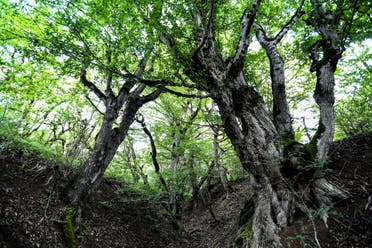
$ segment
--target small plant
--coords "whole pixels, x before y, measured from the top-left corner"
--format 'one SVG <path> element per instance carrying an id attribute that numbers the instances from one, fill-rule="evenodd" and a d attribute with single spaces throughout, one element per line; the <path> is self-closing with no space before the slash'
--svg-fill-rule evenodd
<path id="1" fill-rule="evenodd" d="M 306 239 L 305 235 L 301 234 L 298 234 L 294 236 L 290 236 L 286 238 L 288 241 L 292 241 L 299 242 L 299 244 L 302 248 L 311 247 L 306 243 Z M 289 247 L 291 247 L 290 244 Z"/>

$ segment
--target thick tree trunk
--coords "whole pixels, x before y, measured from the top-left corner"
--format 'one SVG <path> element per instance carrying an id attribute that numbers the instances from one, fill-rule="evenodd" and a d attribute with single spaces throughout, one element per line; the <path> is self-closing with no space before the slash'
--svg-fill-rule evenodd
<path id="1" fill-rule="evenodd" d="M 273 101 L 273 114 L 274 124 L 279 134 L 284 142 L 290 142 L 294 140 L 294 133 L 292 127 L 292 122 L 288 105 L 287 101 L 285 81 L 284 66 L 284 61 L 278 51 L 276 47 L 275 40 L 268 40 L 260 30 L 257 34 L 258 39 L 260 43 L 265 50 L 270 62 L 270 71 L 272 91 Z"/>
<path id="2" fill-rule="evenodd" d="M 334 87 L 335 83 L 334 74 L 335 67 L 329 62 L 328 63 L 318 68 L 316 72 L 317 76 L 317 80 L 316 87 L 314 94 L 314 98 L 319 107 L 320 111 L 320 117 L 318 129 L 313 141 L 314 145 L 316 144 L 317 151 L 316 152 L 316 157 L 319 159 L 323 159 L 327 156 L 330 145 L 332 143 L 334 134 L 335 127 L 334 108 L 334 103 L 335 99 L 334 94 Z"/>
<path id="3" fill-rule="evenodd" d="M 124 111 L 123 117 L 119 127 L 113 128 L 114 122 L 118 116 L 119 108 L 113 108 L 111 110 L 109 105 L 97 136 L 94 148 L 83 167 L 83 169 L 77 177 L 70 192 L 71 203 L 76 206 L 83 206 L 88 196 L 97 189 L 102 179 L 104 172 L 112 160 L 119 146 L 125 138 L 130 126 L 135 119 L 135 115 L 143 103 L 139 99 L 133 98 L 128 102 Z"/>
<path id="4" fill-rule="evenodd" d="M 247 85 L 241 72 L 236 76 L 228 77 L 224 83 L 224 89 L 217 87 L 210 87 L 209 91 L 219 108 L 225 131 L 232 143 L 237 153 L 244 168 L 249 171 L 252 179 L 252 183 L 257 193 L 257 198 L 255 211 L 252 220 L 252 236 L 247 239 L 253 247 L 259 247 L 261 243 L 270 244 L 274 242 L 280 243 L 278 233 L 281 227 L 285 227 L 288 223 L 293 209 L 293 197 L 280 172 L 280 167 L 283 155 L 282 146 L 278 139 L 278 134 L 274 125 L 266 109 L 262 99 L 255 90 Z"/>
<path id="5" fill-rule="evenodd" d="M 194 15 L 195 19 L 195 41 L 197 45 L 191 55 L 191 61 L 183 62 L 185 56 L 179 52 L 176 42 L 166 35 L 161 38 L 163 42 L 185 67 L 185 71 L 193 81 L 198 82 L 197 87 L 201 90 L 208 92 L 218 106 L 225 131 L 232 143 L 243 166 L 250 174 L 253 188 L 256 192 L 255 209 L 248 222 L 245 243 L 248 247 L 267 247 L 280 246 L 279 230 L 287 225 L 293 216 L 295 201 L 292 191 L 296 183 L 295 178 L 302 172 L 297 169 L 298 161 L 309 162 L 307 158 L 301 157 L 307 155 L 306 151 L 300 144 L 296 147 L 284 151 L 283 143 L 281 139 L 284 135 L 293 140 L 293 132 L 285 94 L 284 75 L 284 63 L 275 47 L 302 13 L 301 9 L 304 1 L 301 1 L 300 6 L 293 17 L 274 38 L 263 37 L 265 48 L 270 61 L 274 106 L 274 121 L 271 120 L 262 99 L 256 91 L 246 83 L 242 72 L 246 62 L 246 56 L 250 39 L 250 31 L 254 23 L 256 13 L 261 0 L 253 1 L 251 9 L 246 9 L 241 17 L 239 40 L 234 55 L 229 60 L 224 60 L 219 50 L 215 49 L 215 30 L 216 6 L 215 1 L 206 1 L 210 4 L 195 5 Z M 329 196 L 336 192 L 334 187 L 321 176 L 313 184 L 308 180 L 300 183 L 310 187 L 321 206 L 329 203 Z M 325 125 L 329 125 L 333 117 L 329 108 L 329 99 L 324 100 L 321 92 L 317 101 L 322 104 L 322 108 L 327 114 L 321 115 Z M 321 132 L 325 137 L 318 143 L 325 148 L 317 154 L 326 154 L 329 143 L 329 137 L 333 135 L 332 128 L 326 132 Z M 282 174 L 282 166 L 289 162 L 290 166 L 290 173 Z M 325 76 L 327 71 L 323 71 L 318 75 Z M 313 178 L 315 174 L 313 170 L 309 176 Z M 284 156 L 289 157 L 288 161 L 284 160 Z M 328 55 L 328 51 L 323 50 L 324 54 Z M 257 28 L 263 32 L 259 24 Z M 293 146 L 298 145 L 293 141 Z"/>
<path id="6" fill-rule="evenodd" d="M 334 87 L 335 83 L 334 74 L 337 62 L 343 52 L 335 53 L 331 58 L 337 58 L 328 61 L 327 63 L 320 63 L 316 69 L 317 79 L 316 88 L 314 92 L 314 98 L 319 107 L 320 113 L 320 117 L 317 131 L 313 138 L 308 146 L 310 152 L 313 158 L 317 160 L 318 166 L 321 165 L 323 166 L 326 161 L 329 149 L 333 139 L 335 129 L 334 106 L 335 97 L 334 96 Z M 341 188 L 326 180 L 321 176 L 314 181 L 313 187 L 313 191 L 317 204 L 320 209 L 325 209 L 331 207 L 335 199 L 341 200 L 346 199 L 348 194 Z M 327 211 L 323 211 L 321 217 L 327 227 L 327 221 L 328 215 Z"/>
<path id="7" fill-rule="evenodd" d="M 111 87 L 113 80 L 112 71 L 108 70 L 107 75 L 105 94 L 93 83 L 87 79 L 87 64 L 83 62 L 80 75 L 80 81 L 94 93 L 105 105 L 105 109 L 104 118 L 97 136 L 93 150 L 89 156 L 82 169 L 72 183 L 72 186 L 69 190 L 69 196 L 72 205 L 80 211 L 85 204 L 87 199 L 100 184 L 104 173 L 106 169 L 112 160 L 119 146 L 127 135 L 129 128 L 135 119 L 135 115 L 144 104 L 155 99 L 160 95 L 161 91 L 158 89 L 147 95 L 141 96 L 147 85 L 136 79 L 129 79 L 123 83 L 116 96 Z M 142 74 L 150 57 L 152 49 L 148 49 L 145 53 L 134 74 L 137 77 Z M 107 53 L 107 63 L 111 64 L 111 52 Z M 121 117 L 118 127 L 113 128 L 115 121 L 117 121 Z"/>
<path id="8" fill-rule="evenodd" d="M 270 71 L 272 91 L 273 101 L 273 117 L 275 126 L 285 144 L 294 142 L 294 135 L 290 113 L 287 101 L 285 81 L 285 76 L 284 61 L 277 48 L 277 46 L 291 28 L 297 21 L 303 13 L 302 8 L 305 0 L 302 0 L 297 10 L 291 18 L 273 38 L 268 38 L 262 26 L 256 23 L 254 25 L 257 29 L 256 37 L 261 45 L 265 50 L 270 62 Z"/>

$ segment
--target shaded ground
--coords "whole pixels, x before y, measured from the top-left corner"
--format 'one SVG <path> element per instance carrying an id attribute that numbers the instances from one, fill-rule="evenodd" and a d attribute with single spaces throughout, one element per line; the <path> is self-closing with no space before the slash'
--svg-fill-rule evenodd
<path id="1" fill-rule="evenodd" d="M 201 204 L 192 211 L 186 211 L 184 218 L 185 231 L 181 234 L 176 232 L 162 215 L 160 206 L 146 201 L 126 201 L 133 192 L 117 190 L 127 187 L 116 182 L 106 180 L 88 205 L 83 224 L 84 228 L 78 238 L 79 247 L 183 247 L 187 248 L 218 247 L 229 247 L 239 230 L 237 223 L 241 208 L 251 195 L 247 181 L 233 184 L 233 192 L 228 194 L 215 192 L 212 196 L 215 201 L 212 206 L 219 222 L 214 221 L 209 212 Z M 59 192 L 65 176 L 53 165 L 38 160 L 15 151 L 9 151 L 0 158 L 0 247 L 67 247 L 59 222 L 64 207 L 63 196 Z M 356 137 L 335 143 L 331 149 L 331 162 L 326 176 L 344 187 L 350 194 L 350 199 L 337 205 L 330 213 L 327 230 L 321 221 L 310 222 L 307 217 L 301 217 L 291 226 L 282 231 L 282 239 L 287 247 L 317 247 L 316 238 L 322 247 L 370 247 L 372 240 L 372 134 Z"/>
<path id="2" fill-rule="evenodd" d="M 51 165 L 26 156 L 20 153 L 11 151 L 0 159 L 0 248 L 40 247 L 67 247 L 62 229 L 61 219 L 64 205 L 63 197 L 60 193 L 64 177 L 59 170 Z M 89 203 L 82 222 L 83 229 L 77 238 L 79 246 L 88 248 L 101 247 L 126 247 L 131 248 L 154 247 L 183 247 L 181 238 L 176 237 L 176 233 L 165 218 L 159 214 L 159 207 L 145 201 L 126 201 L 129 195 L 136 193 L 128 191 L 121 194 L 119 189 L 125 189 L 125 185 L 121 185 L 117 182 L 111 182 L 106 180 L 102 185 Z"/>
<path id="3" fill-rule="evenodd" d="M 185 215 L 185 229 L 188 234 L 188 239 L 190 243 L 190 247 L 200 248 L 219 247 L 228 247 L 233 243 L 235 238 L 241 231 L 239 228 L 238 221 L 240 213 L 244 206 L 245 202 L 251 198 L 252 194 L 248 181 L 243 181 L 232 186 L 232 192 L 227 194 L 224 192 L 214 196 L 215 200 L 212 207 L 218 221 L 216 222 L 211 215 L 209 211 L 201 206 Z"/>
<path id="4" fill-rule="evenodd" d="M 316 219 L 312 221 L 305 217 L 301 217 L 292 225 L 282 231 L 281 238 L 285 247 L 318 247 L 316 238 L 321 247 L 348 247 L 372 247 L 372 134 L 367 134 L 334 143 L 330 152 L 330 164 L 325 171 L 328 178 L 344 188 L 350 195 L 350 199 L 339 203 L 329 213 L 328 230 L 323 222 Z M 189 239 L 192 247 L 230 247 L 239 231 L 237 223 L 238 218 L 245 201 L 249 199 L 250 193 L 248 182 L 241 182 L 234 186 L 235 192 L 229 195 L 229 199 L 225 199 L 223 194 L 216 198 L 216 202 L 213 206 L 221 223 L 215 224 L 207 209 L 192 212 L 186 216 L 185 228 L 189 233 Z"/>
<path id="5" fill-rule="evenodd" d="M 341 186 L 349 193 L 350 197 L 347 201 L 339 203 L 329 213 L 328 230 L 322 221 L 316 220 L 314 223 L 305 218 L 299 219 L 291 226 L 282 232 L 282 240 L 284 240 L 287 247 L 317 247 L 315 236 L 316 235 L 321 247 L 372 247 L 372 134 L 367 134 L 334 143 L 330 153 L 330 158 L 331 162 L 328 167 L 327 176 L 329 179 Z"/>

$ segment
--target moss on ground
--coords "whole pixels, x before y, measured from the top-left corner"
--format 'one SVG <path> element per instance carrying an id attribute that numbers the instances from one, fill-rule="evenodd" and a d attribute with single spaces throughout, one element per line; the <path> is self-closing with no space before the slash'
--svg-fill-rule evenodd
<path id="1" fill-rule="evenodd" d="M 76 248 L 77 246 L 75 233 L 74 220 L 75 216 L 77 211 L 75 206 L 69 206 L 64 209 L 65 215 L 66 213 L 64 220 L 65 218 L 64 225 L 64 233 L 67 245 L 67 247 L 72 248 Z"/>

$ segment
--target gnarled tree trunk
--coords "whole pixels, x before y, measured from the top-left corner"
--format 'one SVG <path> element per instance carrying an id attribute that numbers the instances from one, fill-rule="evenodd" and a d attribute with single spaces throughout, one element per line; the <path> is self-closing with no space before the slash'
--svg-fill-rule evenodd
<path id="1" fill-rule="evenodd" d="M 274 124 L 281 138 L 284 143 L 291 143 L 294 139 L 294 133 L 292 127 L 292 122 L 288 105 L 287 100 L 285 80 L 285 76 L 284 61 L 277 48 L 277 46 L 291 28 L 303 13 L 301 10 L 304 2 L 303 0 L 296 12 L 289 21 L 273 38 L 268 37 L 262 26 L 257 23 L 253 23 L 257 30 L 256 36 L 260 44 L 265 50 L 270 63 L 270 72 L 273 101 L 273 118 Z"/>
<path id="2" fill-rule="evenodd" d="M 279 142 L 278 134 L 272 121 L 262 99 L 254 89 L 248 86 L 241 72 L 236 76 L 228 77 L 224 84 L 224 90 L 219 89 L 219 87 L 211 87 L 209 90 L 213 99 L 218 105 L 225 130 L 233 145 L 237 153 L 244 168 L 250 172 L 252 183 L 256 191 L 257 196 L 256 206 L 252 221 L 252 237 L 249 237 L 252 247 L 258 246 L 262 242 L 275 242 L 279 243 L 279 238 L 278 233 L 281 227 L 285 227 L 292 212 L 293 206 L 293 198 L 280 173 L 280 167 L 283 155 L 282 146 Z"/>
<path id="3" fill-rule="evenodd" d="M 335 67 L 328 63 L 316 70 L 317 76 L 317 81 L 316 88 L 314 94 L 314 98 L 319 107 L 320 112 L 320 116 L 318 129 L 317 134 L 315 137 L 316 141 L 317 152 L 316 157 L 321 159 L 327 156 L 330 145 L 333 140 L 334 132 L 335 128 L 334 107 L 335 98 L 334 95 L 334 88 L 335 84 L 334 73 Z"/>
<path id="4" fill-rule="evenodd" d="M 108 70 L 107 75 L 105 94 L 92 82 L 87 79 L 87 71 L 86 64 L 82 65 L 80 77 L 81 82 L 87 87 L 104 103 L 105 107 L 104 117 L 101 126 L 97 135 L 95 144 L 93 150 L 89 156 L 82 169 L 72 183 L 72 187 L 69 191 L 69 195 L 71 204 L 79 209 L 83 207 L 87 199 L 95 189 L 99 186 L 105 171 L 112 160 L 119 146 L 125 138 L 130 126 L 135 119 L 135 115 L 144 104 L 155 99 L 160 95 L 161 91 L 158 89 L 147 95 L 141 95 L 146 88 L 146 84 L 142 83 L 138 77 L 142 74 L 151 55 L 152 49 L 148 49 L 145 53 L 136 70 L 133 78 L 126 79 L 122 85 L 117 95 L 115 95 L 112 88 L 113 78 L 112 71 Z M 110 64 L 111 60 L 111 52 L 107 53 L 107 63 Z M 115 121 L 119 121 L 118 127 L 114 127 Z M 122 120 L 118 120 L 120 116 Z"/>
<path id="5" fill-rule="evenodd" d="M 109 105 L 107 108 L 106 113 L 100 129 L 98 133 L 94 147 L 92 152 L 89 156 L 83 167 L 82 171 L 78 174 L 73 186 L 73 188 L 70 192 L 70 196 L 72 204 L 80 207 L 84 205 L 88 196 L 97 189 L 102 179 L 104 172 L 112 160 L 119 146 L 125 138 L 130 126 L 135 119 L 135 115 L 142 105 L 150 99 L 146 99 L 140 96 L 138 91 L 137 94 L 129 96 L 122 117 L 122 121 L 118 127 L 113 128 L 114 123 L 118 116 L 120 108 L 114 107 L 112 110 Z M 154 99 L 161 92 L 157 92 L 149 98 Z"/>
<path id="6" fill-rule="evenodd" d="M 313 163 L 304 146 L 293 142 L 290 152 L 284 149 L 285 141 L 294 137 L 285 93 L 284 74 L 284 63 L 276 48 L 276 46 L 296 20 L 301 16 L 301 8 L 303 1 L 296 13 L 273 40 L 266 37 L 262 28 L 257 23 L 258 31 L 258 38 L 265 49 L 270 61 L 274 106 L 274 122 L 270 117 L 262 99 L 254 89 L 246 83 L 243 72 L 250 37 L 249 33 L 253 24 L 260 0 L 253 2 L 251 9 L 246 9 L 241 18 L 240 33 L 235 55 L 225 61 L 219 50 L 215 48 L 215 12 L 216 4 L 213 0 L 203 4 L 193 4 L 195 21 L 195 41 L 197 45 L 191 55 L 191 61 L 184 62 L 185 57 L 178 51 L 175 40 L 171 39 L 169 35 L 163 35 L 162 40 L 184 67 L 187 74 L 197 85 L 199 89 L 208 92 L 218 106 L 224 128 L 236 151 L 244 168 L 250 173 L 252 185 L 256 192 L 255 205 L 255 210 L 246 227 L 251 228 L 246 234 L 245 244 L 250 247 L 265 247 L 280 245 L 279 230 L 287 225 L 293 216 L 296 200 L 292 194 L 295 178 L 301 171 L 295 170 L 290 173 L 284 173 L 285 164 L 297 165 L 298 161 Z M 317 90 L 315 96 L 321 107 L 321 117 L 324 125 L 329 125 L 329 129 L 317 138 L 316 150 L 319 156 L 326 153 L 333 136 L 333 112 L 332 108 L 333 82 L 333 74 L 336 64 L 332 55 L 332 71 L 328 70 L 323 60 L 316 63 L 319 67 Z M 330 200 L 334 196 L 343 197 L 344 193 L 331 184 L 321 174 L 313 184 L 308 180 L 304 184 L 310 187 L 318 202 L 320 207 L 331 204 Z M 322 49 L 325 55 L 332 50 Z M 321 86 L 319 79 L 325 80 Z M 315 175 L 315 171 L 311 171 L 311 176 Z"/>

